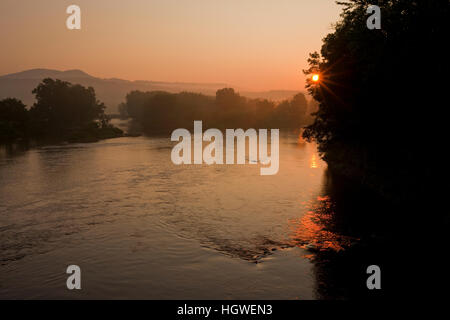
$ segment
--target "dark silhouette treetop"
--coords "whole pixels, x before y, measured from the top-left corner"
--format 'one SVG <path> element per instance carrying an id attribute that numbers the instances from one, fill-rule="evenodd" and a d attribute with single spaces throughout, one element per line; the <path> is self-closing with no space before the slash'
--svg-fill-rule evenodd
<path id="1" fill-rule="evenodd" d="M 0 141 L 8 140 L 14 138 L 21 138 L 25 136 L 27 132 L 28 116 L 28 112 L 25 105 L 19 100 L 12 98 L 8 98 L 0 101 Z"/>
<path id="2" fill-rule="evenodd" d="M 23 122 L 28 119 L 26 106 L 21 101 L 14 98 L 8 98 L 0 101 L 0 121 L 10 121 Z"/>
<path id="3" fill-rule="evenodd" d="M 30 110 L 33 120 L 38 121 L 46 125 L 50 131 L 57 132 L 63 132 L 74 128 L 86 126 L 94 121 L 105 122 L 106 120 L 104 112 L 105 106 L 96 99 L 95 91 L 92 87 L 86 88 L 80 85 L 73 85 L 68 82 L 46 78 L 33 91 L 36 97 L 36 102 Z"/>
<path id="4" fill-rule="evenodd" d="M 351 0 L 344 3 L 340 21 L 334 26 L 335 31 L 324 38 L 320 54 L 314 53 L 310 55 L 309 68 L 303 71 L 309 75 L 319 71 L 321 80 L 317 83 L 307 81 L 307 88 L 319 105 L 314 123 L 305 130 L 304 137 L 318 141 L 319 149 L 331 168 L 357 178 L 381 189 L 384 194 L 393 194 L 397 192 L 400 184 L 408 185 L 410 189 L 422 190 L 426 188 L 423 182 L 431 176 L 432 167 L 427 164 L 426 153 L 415 154 L 416 146 L 425 143 L 432 149 L 439 147 L 441 134 L 436 115 L 444 106 L 448 74 L 447 40 L 448 32 L 449 0 L 412 1 L 408 0 L 381 0 L 377 1 Z M 369 5 L 378 5 L 381 9 L 381 30 L 369 30 L 365 23 L 370 14 L 366 12 Z M 401 161 L 402 169 L 393 167 L 393 158 Z"/>

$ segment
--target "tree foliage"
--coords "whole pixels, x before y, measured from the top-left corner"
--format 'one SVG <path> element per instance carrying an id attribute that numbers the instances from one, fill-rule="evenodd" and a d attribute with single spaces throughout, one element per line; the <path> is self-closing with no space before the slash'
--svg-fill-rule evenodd
<path id="1" fill-rule="evenodd" d="M 6 140 L 14 138 L 22 138 L 26 136 L 27 132 L 28 120 L 28 113 L 25 105 L 21 101 L 12 98 L 8 98 L 0 101 L 0 140 Z"/>
<path id="2" fill-rule="evenodd" d="M 58 134 L 63 135 L 67 132 L 88 126 L 97 120 L 102 125 L 106 124 L 107 120 L 104 113 L 105 105 L 96 99 L 95 91 L 92 87 L 86 88 L 80 85 L 73 85 L 68 82 L 46 78 L 33 91 L 36 97 L 36 103 L 31 107 L 30 112 L 33 120 L 39 124 L 39 129 L 44 131 L 40 133 L 51 134 Z"/>
<path id="3" fill-rule="evenodd" d="M 205 127 L 228 128 L 301 128 L 305 123 L 307 108 L 307 102 L 304 94 L 300 93 L 291 99 L 277 104 L 271 101 L 263 99 L 248 99 L 238 94 L 231 88 L 225 88 L 217 91 L 215 97 L 195 93 L 183 92 L 176 94 L 158 91 L 148 92 L 133 91 L 127 95 L 125 104 L 126 112 L 134 119 L 143 125 L 147 132 L 162 132 L 169 131 L 179 128 L 192 128 L 194 120 L 202 120 Z"/>
<path id="4" fill-rule="evenodd" d="M 376 1 L 352 0 L 340 3 L 343 7 L 341 19 L 334 27 L 334 32 L 324 38 L 320 54 L 316 52 L 310 55 L 308 69 L 303 71 L 308 75 L 318 72 L 322 78 L 317 84 L 307 80 L 307 88 L 319 105 L 314 122 L 303 132 L 306 138 L 317 141 L 324 158 L 332 168 L 350 176 L 357 177 L 387 193 L 396 193 L 396 185 L 405 184 L 417 187 L 417 181 L 423 181 L 430 177 L 432 168 L 426 164 L 426 153 L 416 151 L 418 145 L 426 144 L 432 148 L 440 146 L 436 139 L 441 136 L 435 115 L 443 108 L 444 95 L 448 72 L 447 43 L 449 2 L 441 0 L 416 1 L 412 0 L 382 0 Z M 369 15 L 366 11 L 371 4 L 381 7 L 381 30 L 369 30 L 365 24 Z M 401 168 L 393 164 L 397 161 L 401 161 Z"/>
<path id="5" fill-rule="evenodd" d="M 7 99 L 0 101 L 0 139 L 5 140 L 12 140 L 18 138 L 49 139 L 54 140 L 85 141 L 94 141 L 98 139 L 122 135 L 122 131 L 110 125 L 107 117 L 104 112 L 105 105 L 97 100 L 93 87 L 86 88 L 80 85 L 73 85 L 68 82 L 46 78 L 32 91 L 36 98 L 36 102 L 28 111 L 23 103 L 15 99 Z"/>

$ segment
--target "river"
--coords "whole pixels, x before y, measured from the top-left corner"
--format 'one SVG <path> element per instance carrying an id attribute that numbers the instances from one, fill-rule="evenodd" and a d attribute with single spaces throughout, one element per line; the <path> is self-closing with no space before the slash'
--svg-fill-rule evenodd
<path id="1" fill-rule="evenodd" d="M 173 144 L 168 137 L 126 137 L 91 143 L 16 149 L 1 147 L 0 153 L 0 299 L 93 299 L 119 298 L 159 299 L 320 299 L 320 287 L 310 249 L 321 245 L 337 251 L 350 240 L 325 230 L 314 216 L 328 199 L 324 189 L 326 164 L 321 161 L 314 144 L 303 141 L 298 134 L 282 134 L 280 141 L 280 168 L 278 174 L 271 176 L 260 176 L 259 165 L 174 165 L 169 158 Z M 72 264 L 80 266 L 82 275 L 82 291 L 66 289 L 66 267 Z"/>

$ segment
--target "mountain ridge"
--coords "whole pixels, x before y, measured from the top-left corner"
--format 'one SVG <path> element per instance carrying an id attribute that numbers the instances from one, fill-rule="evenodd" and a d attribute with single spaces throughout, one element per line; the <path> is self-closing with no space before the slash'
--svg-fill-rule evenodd
<path id="1" fill-rule="evenodd" d="M 37 78 L 42 79 L 42 77 L 53 77 L 57 76 L 72 77 L 94 77 L 81 70 L 77 69 L 64 70 L 63 71 L 51 69 L 39 68 L 31 69 L 15 73 L 8 74 L 0 76 L 0 79 L 33 79 Z"/>

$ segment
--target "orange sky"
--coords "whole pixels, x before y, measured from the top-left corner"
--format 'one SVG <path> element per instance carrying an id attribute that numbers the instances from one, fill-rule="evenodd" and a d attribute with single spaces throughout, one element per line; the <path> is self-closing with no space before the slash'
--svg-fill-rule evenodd
<path id="1" fill-rule="evenodd" d="M 143 80 L 191 82 L 215 82 L 226 83 L 242 89 L 255 90 L 286 89 L 304 90 L 304 77 L 301 70 L 306 67 L 307 53 L 320 49 L 322 38 L 331 31 L 331 24 L 338 20 L 340 9 L 333 0 L 110 0 L 0 0 L 0 7 L 0 74 L 12 73 L 32 68 L 81 69 L 95 76 L 106 78 L 114 77 L 131 80 Z M 67 18 L 66 7 L 72 4 L 80 5 L 82 14 L 82 31 L 71 31 L 66 29 L 65 22 Z"/>

